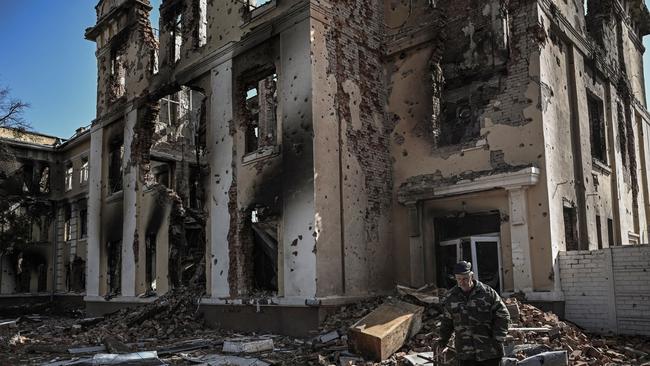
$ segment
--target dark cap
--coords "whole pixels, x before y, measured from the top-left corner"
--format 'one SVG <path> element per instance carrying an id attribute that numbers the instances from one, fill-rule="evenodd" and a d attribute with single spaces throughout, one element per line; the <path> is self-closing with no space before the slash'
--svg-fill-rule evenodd
<path id="1" fill-rule="evenodd" d="M 464 261 L 460 261 L 454 265 L 454 270 L 453 270 L 455 275 L 460 274 L 468 274 L 471 272 L 471 268 L 472 268 L 471 262 Z"/>

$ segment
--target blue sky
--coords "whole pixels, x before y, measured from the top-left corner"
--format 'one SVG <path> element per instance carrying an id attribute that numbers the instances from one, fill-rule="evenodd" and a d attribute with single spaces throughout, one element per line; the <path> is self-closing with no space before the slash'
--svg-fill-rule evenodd
<path id="1" fill-rule="evenodd" d="M 84 32 L 86 28 L 94 25 L 96 18 L 95 8 L 97 0 L 0 0 L 0 13 L 2 17 L 0 24 L 0 85 L 10 87 L 12 96 L 31 104 L 25 115 L 26 119 L 36 131 L 65 138 L 70 137 L 78 127 L 88 125 L 95 118 L 97 73 L 96 72 L 95 43 L 84 39 Z M 161 0 L 153 0 L 152 4 L 158 9 Z"/>
<path id="2" fill-rule="evenodd" d="M 96 71 L 95 44 L 84 39 L 84 30 L 95 23 L 95 10 L 96 0 L 0 0 L 0 12 L 3 16 L 0 25 L 0 85 L 7 86 L 11 89 L 13 96 L 31 104 L 24 116 L 36 131 L 65 138 L 71 136 L 78 127 L 88 125 L 95 117 L 96 95 Z M 644 56 L 646 86 L 650 81 L 650 50 Z M 161 0 L 152 0 L 153 9 L 158 9 Z M 650 49 L 650 36 L 644 38 L 644 45 Z M 157 18 L 152 21 L 157 28 Z"/>

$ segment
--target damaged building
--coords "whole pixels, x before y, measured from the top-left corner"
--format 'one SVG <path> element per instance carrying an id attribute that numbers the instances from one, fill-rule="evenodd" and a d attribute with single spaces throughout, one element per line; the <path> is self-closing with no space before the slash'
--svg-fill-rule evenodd
<path id="1" fill-rule="evenodd" d="M 650 116 L 646 107 L 641 38 L 650 32 L 650 15 L 642 0 L 455 0 L 370 1 L 294 0 L 165 0 L 155 10 L 148 0 L 102 0 L 96 5 L 97 23 L 84 34 L 97 45 L 97 116 L 87 133 L 88 178 L 83 205 L 61 210 L 63 219 L 86 212 L 87 238 L 84 245 L 86 308 L 95 314 L 150 300 L 176 287 L 191 285 L 204 289 L 201 309 L 209 321 L 243 330 L 265 329 L 298 334 L 316 327 L 331 307 L 394 290 L 395 284 L 417 287 L 430 283 L 450 287 L 451 264 L 461 259 L 472 261 L 478 278 L 504 295 L 522 292 L 530 302 L 543 303 L 561 313 L 566 302 L 558 257 L 563 252 L 649 243 Z M 159 24 L 151 24 L 151 12 L 158 12 Z M 56 174 L 66 174 L 66 159 Z"/>
<path id="2" fill-rule="evenodd" d="M 89 170 L 89 150 L 90 136 L 88 128 L 79 128 L 71 139 L 67 140 L 36 133 L 0 128 L 0 193 L 2 197 L 0 220 L 2 243 L 0 247 L 0 305 L 7 305 L 11 303 L 32 302 L 50 298 L 52 293 L 72 295 L 71 299 L 78 298 L 85 290 L 87 231 L 87 201 Z"/>

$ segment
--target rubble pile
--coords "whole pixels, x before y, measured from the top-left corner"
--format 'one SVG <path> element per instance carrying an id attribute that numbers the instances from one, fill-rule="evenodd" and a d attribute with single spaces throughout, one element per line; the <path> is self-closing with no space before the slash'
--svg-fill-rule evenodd
<path id="1" fill-rule="evenodd" d="M 96 324 L 81 324 L 85 331 L 81 331 L 79 335 L 89 341 L 100 339 L 110 334 L 117 336 L 124 342 L 136 342 L 143 339 L 152 338 L 163 340 L 170 338 L 186 337 L 195 335 L 198 330 L 204 328 L 203 320 L 198 312 L 198 302 L 203 293 L 188 287 L 182 287 L 173 290 L 160 297 L 153 302 L 135 308 L 123 309 L 107 317 Z"/>
<path id="2" fill-rule="evenodd" d="M 518 309 L 519 318 L 512 321 L 510 336 L 515 345 L 514 349 L 519 351 L 514 355 L 520 360 L 531 355 L 530 353 L 540 350 L 567 350 L 571 365 L 640 365 L 646 363 L 650 364 L 650 339 L 642 337 L 604 337 L 587 335 L 578 327 L 568 322 L 560 320 L 555 314 L 543 311 L 529 304 L 524 304 L 514 298 L 510 298 L 505 301 L 510 309 L 514 308 Z M 535 346 L 521 346 L 531 344 Z"/>
<path id="3" fill-rule="evenodd" d="M 201 293 L 182 287 L 146 305 L 119 311 L 101 318 L 86 318 L 26 316 L 0 323 L 0 364 L 83 365 L 84 356 L 89 365 L 92 359 L 119 356 L 127 361 L 131 357 L 148 358 L 150 364 L 189 365 L 201 362 L 205 365 L 320 365 L 328 366 L 377 365 L 431 365 L 432 347 L 438 339 L 441 311 L 439 300 L 444 290 L 430 289 L 416 291 L 398 289 L 398 295 L 393 297 L 378 297 L 342 307 L 325 319 L 317 334 L 304 339 L 268 334 L 242 334 L 206 327 L 197 310 L 197 302 Z M 514 299 L 507 299 L 506 303 L 513 319 L 505 349 L 511 359 L 507 365 L 527 365 L 524 360 L 558 351 L 566 351 L 571 365 L 650 365 L 650 339 L 642 337 L 605 337 L 585 334 L 579 327 L 560 319 L 555 315 Z M 404 322 L 387 320 L 376 314 L 396 302 L 413 315 L 409 335 L 403 343 L 395 345 L 392 331 L 405 331 Z M 372 334 L 370 344 L 378 344 L 384 361 L 357 351 L 352 329 L 360 325 L 363 330 L 377 325 L 380 335 Z M 453 365 L 453 341 L 451 350 L 437 365 Z M 390 351 L 385 352 L 384 345 L 389 343 Z M 370 325 L 372 319 L 381 319 Z"/>

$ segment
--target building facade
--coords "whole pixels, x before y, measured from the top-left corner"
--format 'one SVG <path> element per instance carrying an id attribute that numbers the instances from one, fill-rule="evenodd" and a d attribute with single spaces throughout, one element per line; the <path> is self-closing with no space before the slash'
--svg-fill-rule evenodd
<path id="1" fill-rule="evenodd" d="M 36 133 L 2 128 L 0 132 L 2 175 L 0 179 L 0 191 L 2 195 L 2 255 L 0 267 L 0 301 L 10 298 L 20 299 L 26 295 L 38 297 L 38 295 L 49 297 L 53 294 L 67 294 L 79 297 L 85 290 L 87 227 L 86 215 L 89 169 L 89 130 L 81 127 L 69 141 Z"/>

